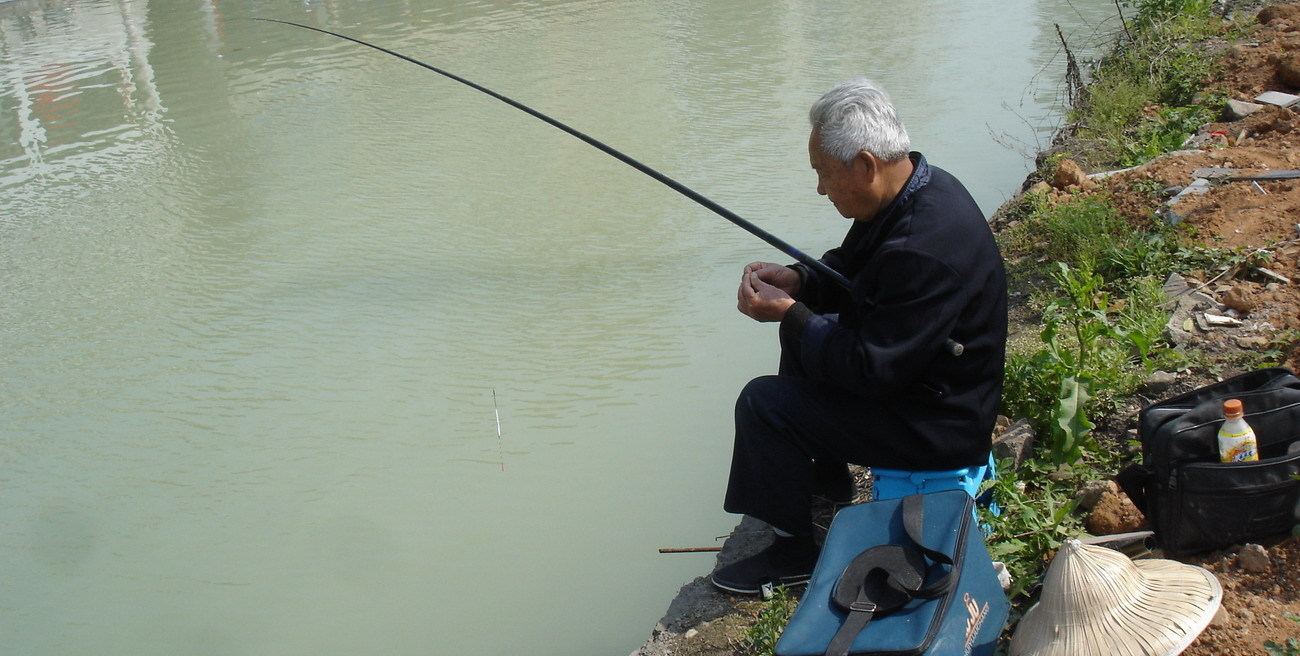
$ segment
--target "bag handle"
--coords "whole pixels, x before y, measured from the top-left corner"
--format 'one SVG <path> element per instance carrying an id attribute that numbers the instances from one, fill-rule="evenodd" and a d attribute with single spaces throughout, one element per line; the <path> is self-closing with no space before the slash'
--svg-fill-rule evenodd
<path id="1" fill-rule="evenodd" d="M 1143 464 L 1134 463 L 1127 466 L 1116 474 L 1114 478 L 1115 483 L 1121 488 L 1134 504 L 1144 515 L 1148 514 L 1147 497 L 1146 492 L 1154 476 L 1153 472 Z"/>
<path id="2" fill-rule="evenodd" d="M 952 556 L 926 547 L 923 541 L 924 511 L 924 495 L 905 496 L 902 503 L 904 531 L 912 545 L 880 545 L 863 551 L 848 564 L 840 577 L 832 594 L 832 601 L 849 614 L 828 645 L 825 656 L 846 656 L 856 638 L 874 618 L 897 610 L 913 599 L 934 599 L 950 592 L 956 584 Z M 929 568 L 927 558 L 938 566 L 950 566 L 942 578 L 927 586 L 923 586 Z M 969 504 L 963 512 L 970 513 Z"/>

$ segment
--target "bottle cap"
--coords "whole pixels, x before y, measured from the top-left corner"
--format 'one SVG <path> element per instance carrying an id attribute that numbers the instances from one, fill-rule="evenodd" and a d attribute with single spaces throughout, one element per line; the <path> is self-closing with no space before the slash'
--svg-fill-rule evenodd
<path id="1" fill-rule="evenodd" d="M 1241 401 L 1237 399 L 1228 399 L 1223 402 L 1223 413 L 1227 416 L 1239 416 L 1243 414 L 1243 406 Z"/>

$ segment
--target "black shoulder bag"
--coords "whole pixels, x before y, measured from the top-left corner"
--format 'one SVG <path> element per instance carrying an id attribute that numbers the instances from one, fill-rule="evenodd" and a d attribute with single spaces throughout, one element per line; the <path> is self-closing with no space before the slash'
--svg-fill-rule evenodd
<path id="1" fill-rule="evenodd" d="M 1216 549 L 1290 531 L 1300 520 L 1300 482 L 1294 479 L 1300 472 L 1300 452 L 1290 451 L 1300 438 L 1300 379 L 1285 368 L 1267 368 L 1246 373 L 1148 406 L 1139 413 L 1139 432 L 1143 453 L 1143 463 L 1127 467 L 1116 479 L 1150 521 L 1158 542 L 1170 553 L 1179 554 Z M 1242 400 L 1246 420 L 1257 437 L 1260 460 L 1256 462 L 1221 463 L 1218 456 L 1217 433 L 1223 420 L 1222 402 L 1230 397 Z"/>

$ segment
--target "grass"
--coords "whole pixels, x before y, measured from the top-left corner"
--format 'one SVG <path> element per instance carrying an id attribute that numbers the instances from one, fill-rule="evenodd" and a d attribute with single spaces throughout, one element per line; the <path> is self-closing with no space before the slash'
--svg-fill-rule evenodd
<path id="1" fill-rule="evenodd" d="M 1214 115 L 1212 108 L 1223 99 L 1201 95 L 1205 84 L 1219 69 L 1215 50 L 1205 45 L 1210 39 L 1240 35 L 1243 26 L 1219 19 L 1213 12 L 1213 3 L 1208 0 L 1143 0 L 1123 3 L 1129 8 L 1122 33 L 1109 53 L 1093 64 L 1091 79 L 1085 93 L 1068 114 L 1078 137 L 1090 144 L 1083 162 L 1095 166 L 1130 166 L 1181 147 L 1186 138 Z"/>

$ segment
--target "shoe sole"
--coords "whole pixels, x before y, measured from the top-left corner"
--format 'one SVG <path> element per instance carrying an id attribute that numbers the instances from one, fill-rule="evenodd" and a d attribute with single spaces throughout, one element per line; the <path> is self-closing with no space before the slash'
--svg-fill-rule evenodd
<path id="1" fill-rule="evenodd" d="M 728 585 L 721 583 L 715 578 L 711 576 L 710 580 L 713 585 L 718 588 L 730 592 L 740 594 L 760 594 L 762 590 L 762 586 L 747 589 Z M 780 582 L 773 585 L 774 588 L 783 588 L 806 584 L 809 580 L 811 575 L 799 577 L 787 577 Z"/>

